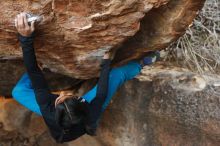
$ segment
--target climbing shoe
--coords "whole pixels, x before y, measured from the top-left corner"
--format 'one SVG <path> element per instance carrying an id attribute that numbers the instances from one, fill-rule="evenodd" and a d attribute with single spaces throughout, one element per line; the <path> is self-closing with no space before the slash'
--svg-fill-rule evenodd
<path id="1" fill-rule="evenodd" d="M 145 57 L 141 60 L 141 65 L 143 66 L 152 64 L 157 61 L 159 60 L 160 56 L 160 52 L 158 51 L 154 51 L 156 52 L 151 52 Z"/>

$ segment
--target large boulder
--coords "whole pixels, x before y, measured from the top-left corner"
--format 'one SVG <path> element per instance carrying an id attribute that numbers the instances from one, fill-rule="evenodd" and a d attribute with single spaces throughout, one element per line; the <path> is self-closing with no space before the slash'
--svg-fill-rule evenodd
<path id="1" fill-rule="evenodd" d="M 216 146 L 220 145 L 220 110 L 219 106 L 220 102 L 220 76 L 202 76 L 180 68 L 172 67 L 166 67 L 165 64 L 158 64 L 154 67 L 145 67 L 141 74 L 134 79 L 124 84 L 113 98 L 112 102 L 105 112 L 99 128 L 97 137 L 91 137 L 86 135 L 81 138 L 69 143 L 63 144 L 63 146 L 72 146 L 76 145 L 81 146 L 156 146 Z M 13 141 L 14 146 L 23 146 L 24 144 L 31 146 L 37 143 L 40 146 L 44 146 L 51 145 L 58 146 L 50 137 L 41 118 L 29 112 L 23 107 L 11 99 L 3 100 L 0 100 L 0 122 L 3 123 L 0 129 L 0 143 L 3 145 Z M 84 85 L 81 90 L 86 91 Z"/>
<path id="2" fill-rule="evenodd" d="M 220 145 L 220 95 L 220 76 L 202 76 L 180 68 L 168 67 L 164 64 L 151 68 L 145 68 L 142 72 L 142 74 L 135 79 L 127 82 L 117 93 L 114 97 L 111 105 L 105 113 L 100 130 L 99 136 L 101 140 L 111 146 L 216 146 Z"/>
<path id="3" fill-rule="evenodd" d="M 133 59 L 139 58 L 147 52 L 151 50 L 162 49 L 178 38 L 192 22 L 196 15 L 198 10 L 202 7 L 205 0 L 126 0 L 122 1 L 118 0 L 111 0 L 99 1 L 95 0 L 85 1 L 53 0 L 15 0 L 11 1 L 0 1 L 0 11 L 1 15 L 0 30 L 0 58 L 21 58 L 21 53 L 16 35 L 16 31 L 14 25 L 14 19 L 17 14 L 23 11 L 35 13 L 42 16 L 43 20 L 38 26 L 36 42 L 35 46 L 38 60 L 44 67 L 48 68 L 52 71 L 76 78 L 85 79 L 97 77 L 99 69 L 100 59 L 105 51 L 111 49 L 119 49 L 115 59 L 115 63 L 123 63 Z M 129 37 L 130 40 L 126 41 Z"/>

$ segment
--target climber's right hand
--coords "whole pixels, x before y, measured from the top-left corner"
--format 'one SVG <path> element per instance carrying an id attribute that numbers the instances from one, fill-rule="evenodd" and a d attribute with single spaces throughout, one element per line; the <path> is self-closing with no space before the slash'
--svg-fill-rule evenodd
<path id="1" fill-rule="evenodd" d="M 108 50 L 107 53 L 106 51 L 103 57 L 103 59 L 110 59 L 111 54 L 110 53 Z"/>
<path id="2" fill-rule="evenodd" d="M 22 13 L 18 14 L 15 20 L 15 27 L 16 27 L 19 34 L 25 37 L 27 37 L 31 36 L 31 35 L 34 31 L 35 30 L 34 21 L 31 22 L 31 26 L 29 25 L 27 20 L 26 13 Z"/>

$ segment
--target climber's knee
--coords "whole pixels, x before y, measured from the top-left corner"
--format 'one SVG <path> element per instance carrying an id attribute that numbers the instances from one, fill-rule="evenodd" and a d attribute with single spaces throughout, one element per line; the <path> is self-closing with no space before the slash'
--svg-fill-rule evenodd
<path id="1" fill-rule="evenodd" d="M 22 93 L 23 90 L 24 89 L 18 86 L 15 86 L 12 91 L 12 95 L 14 99 L 18 100 L 20 96 L 21 92 Z"/>
<path id="2" fill-rule="evenodd" d="M 110 75 L 110 80 L 121 80 L 119 81 L 124 80 L 125 76 L 123 72 L 118 68 L 115 68 L 111 70 Z"/>

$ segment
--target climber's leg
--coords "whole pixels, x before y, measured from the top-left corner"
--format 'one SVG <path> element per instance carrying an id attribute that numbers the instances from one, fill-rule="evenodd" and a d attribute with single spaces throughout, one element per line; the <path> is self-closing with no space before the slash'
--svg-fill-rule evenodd
<path id="1" fill-rule="evenodd" d="M 131 61 L 126 65 L 116 68 L 112 69 L 109 76 L 108 94 L 105 102 L 103 106 L 103 111 L 106 108 L 109 103 L 110 103 L 111 99 L 117 90 L 124 82 L 133 78 L 140 73 L 141 69 L 141 65 L 137 62 L 135 61 Z M 84 95 L 83 97 L 86 101 L 90 103 L 94 98 L 95 98 L 97 89 L 97 84 L 96 86 Z"/>
<path id="2" fill-rule="evenodd" d="M 12 92 L 13 98 L 18 102 L 30 110 L 34 112 L 39 115 L 41 115 L 40 109 L 38 105 L 36 100 L 34 91 L 32 87 L 31 82 L 27 73 L 25 73 L 14 88 Z"/>

